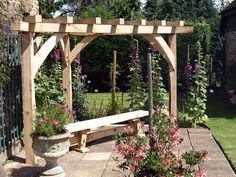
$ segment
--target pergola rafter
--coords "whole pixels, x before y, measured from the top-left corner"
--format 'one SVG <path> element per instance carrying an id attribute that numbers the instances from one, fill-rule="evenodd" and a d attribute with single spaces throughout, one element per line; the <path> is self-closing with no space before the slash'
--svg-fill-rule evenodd
<path id="1" fill-rule="evenodd" d="M 62 53 L 63 73 L 63 86 L 65 102 L 72 111 L 72 89 L 71 68 L 71 64 L 76 56 L 91 42 L 98 37 L 102 35 L 141 35 L 151 43 L 153 44 L 154 48 L 160 52 L 169 65 L 169 110 L 175 115 L 177 115 L 177 75 L 176 42 L 176 34 L 193 32 L 193 27 L 185 26 L 183 21 L 167 21 L 163 20 L 147 21 L 144 19 L 127 21 L 122 18 L 105 20 L 100 18 L 76 19 L 67 16 L 51 19 L 42 19 L 41 15 L 23 17 L 24 21 L 12 23 L 12 30 L 20 32 L 22 35 L 22 79 L 23 101 L 24 123 L 24 137 L 26 157 L 26 163 L 35 163 L 34 154 L 32 148 L 32 140 L 30 136 L 32 130 L 34 110 L 36 109 L 34 85 L 34 79 L 38 70 L 48 55 L 58 43 Z M 85 37 L 72 49 L 70 47 L 70 36 L 74 36 L 73 35 Z M 41 39 L 44 34 L 50 35 L 49 39 L 40 47 Z M 162 36 L 163 34 L 168 35 L 168 42 L 166 42 Z"/>

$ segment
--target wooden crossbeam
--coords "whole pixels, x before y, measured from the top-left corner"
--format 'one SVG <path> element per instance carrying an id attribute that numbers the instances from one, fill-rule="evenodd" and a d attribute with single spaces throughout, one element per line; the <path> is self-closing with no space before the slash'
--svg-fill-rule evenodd
<path id="1" fill-rule="evenodd" d="M 101 24 L 101 18 L 99 17 L 95 17 L 97 18 L 91 18 L 79 19 L 75 21 L 75 23 L 84 24 Z"/>
<path id="2" fill-rule="evenodd" d="M 161 26 L 146 26 L 140 25 L 136 26 L 132 25 L 119 25 L 113 26 L 115 25 L 95 24 L 91 25 L 87 24 L 64 24 L 64 25 L 56 23 L 36 23 L 32 26 L 30 26 L 28 22 L 15 22 L 17 23 L 12 23 L 12 30 L 16 31 L 27 32 L 27 31 L 39 33 L 69 33 L 72 35 L 90 35 L 95 33 L 107 35 L 108 34 L 118 35 L 137 34 L 163 34 L 184 33 L 188 33 L 193 32 L 193 27 L 183 27 Z"/>
<path id="3" fill-rule="evenodd" d="M 48 19 L 44 19 L 43 22 L 46 23 L 55 23 L 66 24 L 70 24 L 74 22 L 74 21 L 73 17 L 69 16 L 63 16 L 61 17 Z"/>
<path id="4" fill-rule="evenodd" d="M 124 25 L 125 23 L 125 22 L 124 18 L 119 18 L 117 19 L 103 20 L 102 19 L 102 24 L 116 25 Z"/>
<path id="5" fill-rule="evenodd" d="M 34 16 L 25 16 L 23 17 L 23 21 L 31 23 L 41 23 L 42 21 L 42 16 L 40 15 L 36 15 Z"/>
<path id="6" fill-rule="evenodd" d="M 164 20 L 155 20 L 153 21 L 147 21 L 147 25 L 150 26 L 166 26 L 166 21 Z"/>
<path id="7" fill-rule="evenodd" d="M 184 21 L 166 21 L 166 26 L 184 26 Z"/>
<path id="8" fill-rule="evenodd" d="M 141 20 L 137 20 L 125 21 L 126 26 L 127 25 L 137 25 L 135 26 L 140 25 L 146 25 L 146 19 L 139 19 Z"/>

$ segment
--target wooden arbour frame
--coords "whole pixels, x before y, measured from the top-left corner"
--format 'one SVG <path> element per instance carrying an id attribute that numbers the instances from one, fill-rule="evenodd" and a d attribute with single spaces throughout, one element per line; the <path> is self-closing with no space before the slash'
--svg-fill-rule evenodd
<path id="1" fill-rule="evenodd" d="M 104 35 L 141 35 L 148 41 L 153 44 L 154 48 L 159 51 L 169 65 L 169 107 L 171 112 L 175 115 L 177 114 L 177 76 L 176 41 L 176 34 L 183 33 L 189 33 L 193 32 L 193 27 L 185 26 L 183 21 L 167 21 L 163 20 L 159 21 L 146 21 L 146 19 L 126 21 L 123 19 L 102 20 L 101 18 L 97 18 L 81 19 L 77 20 L 72 17 L 67 16 L 51 19 L 42 19 L 41 15 L 23 17 L 23 21 L 12 23 L 12 30 L 20 32 L 22 37 L 22 79 L 23 101 L 24 133 L 25 153 L 26 163 L 35 164 L 35 157 L 32 148 L 32 140 L 30 136 L 32 130 L 34 110 L 36 109 L 35 97 L 34 78 L 38 70 L 48 55 L 58 42 L 61 49 L 63 66 L 63 83 L 64 97 L 67 105 L 72 111 L 71 64 L 76 55 L 77 55 L 91 42 L 99 36 Z M 70 35 L 85 36 L 71 51 L 70 46 Z M 40 47 L 41 40 L 43 34 L 51 35 L 49 39 Z M 168 35 L 168 42 L 166 42 L 162 36 L 163 34 Z"/>

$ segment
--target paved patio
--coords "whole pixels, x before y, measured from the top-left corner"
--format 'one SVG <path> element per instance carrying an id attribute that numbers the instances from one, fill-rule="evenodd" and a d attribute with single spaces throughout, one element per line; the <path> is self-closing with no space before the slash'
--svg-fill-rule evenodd
<path id="1" fill-rule="evenodd" d="M 131 173 L 128 171 L 123 171 L 117 168 L 113 158 L 118 156 L 113 150 L 113 148 L 115 143 L 110 136 L 93 142 L 89 144 L 90 151 L 87 153 L 79 153 L 75 151 L 70 151 L 67 155 L 63 157 L 59 160 L 59 164 L 63 167 L 68 177 L 121 177 L 129 175 Z M 223 153 L 217 144 L 214 140 L 208 129 L 199 128 L 201 129 L 190 128 L 192 129 L 181 129 L 181 135 L 184 139 L 178 152 L 181 153 L 192 149 L 196 150 L 200 150 L 204 149 L 208 151 L 208 161 L 200 167 L 206 169 L 208 177 L 236 177 L 236 176 L 229 163 L 225 157 Z M 23 163 L 24 159 L 20 157 L 15 157 L 14 161 L 4 166 L 5 169 L 9 177 L 36 177 L 40 172 L 45 163 L 43 160 L 40 160 L 38 164 L 34 166 L 30 166 Z"/>

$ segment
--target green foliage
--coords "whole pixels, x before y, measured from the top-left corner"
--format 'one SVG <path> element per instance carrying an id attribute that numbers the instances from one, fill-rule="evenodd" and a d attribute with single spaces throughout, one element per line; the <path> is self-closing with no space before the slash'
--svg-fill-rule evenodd
<path id="1" fill-rule="evenodd" d="M 10 76 L 9 78 L 10 73 L 10 69 L 9 65 L 5 62 L 0 62 L 0 87 L 4 86 L 5 82 L 6 84 L 8 80 L 9 82 Z"/>
<path id="2" fill-rule="evenodd" d="M 36 116 L 34 124 L 35 124 L 35 129 L 34 133 L 35 135 L 46 136 L 50 136 L 54 135 L 58 133 L 64 133 L 65 131 L 65 125 L 67 125 L 70 118 L 71 115 L 72 117 L 70 110 L 68 110 L 68 108 L 63 105 L 58 105 L 54 106 L 49 105 L 42 107 L 36 112 Z"/>
<path id="3" fill-rule="evenodd" d="M 88 114 L 88 110 L 86 106 L 87 104 L 84 93 L 85 87 L 84 83 L 81 82 L 80 77 L 81 77 L 80 74 L 81 72 L 80 67 L 83 67 L 80 65 L 79 56 L 78 59 L 77 64 L 76 62 L 72 63 L 72 92 L 73 98 L 72 96 L 73 111 L 75 112 L 75 116 L 76 120 L 82 121 L 83 120 L 87 120 L 89 116 Z"/>
<path id="4" fill-rule="evenodd" d="M 98 5 L 94 8 L 89 8 L 86 10 L 82 11 L 81 15 L 79 16 L 82 18 L 90 18 L 101 17 L 103 19 L 109 19 L 114 18 L 114 16 L 113 11 L 108 10 L 108 9 L 105 5 L 101 4 Z"/>
<path id="5" fill-rule="evenodd" d="M 161 74 L 162 69 L 160 65 L 161 60 L 161 56 L 160 55 L 153 52 L 152 54 L 153 58 L 152 62 L 153 74 L 153 104 L 156 105 L 164 106 L 166 104 L 167 96 L 167 92 L 164 86 L 163 81 L 162 72 Z"/>
<path id="6" fill-rule="evenodd" d="M 175 20 L 179 20 L 184 19 L 182 20 L 207 19 L 214 18 L 219 15 L 218 14 L 217 10 L 214 4 L 213 0 L 202 0 L 198 1 L 192 0 L 187 1 L 183 0 L 164 0 L 166 1 L 158 0 L 147 0 L 147 1 L 144 7 L 144 12 L 145 16 L 149 19 L 160 19 Z"/>
<path id="7" fill-rule="evenodd" d="M 45 105 L 55 105 L 59 103 L 63 103 L 64 99 L 63 97 L 62 78 L 62 67 L 59 61 L 55 61 L 54 59 L 50 58 L 49 58 L 47 62 L 42 66 L 41 67 L 37 73 L 35 79 L 35 93 L 37 105 L 38 107 L 42 107 Z"/>
<path id="8" fill-rule="evenodd" d="M 127 20 L 133 19 L 137 19 L 141 17 L 141 1 L 139 0 L 111 0 L 110 3 L 110 8 L 113 12 L 117 18 L 125 18 Z"/>

